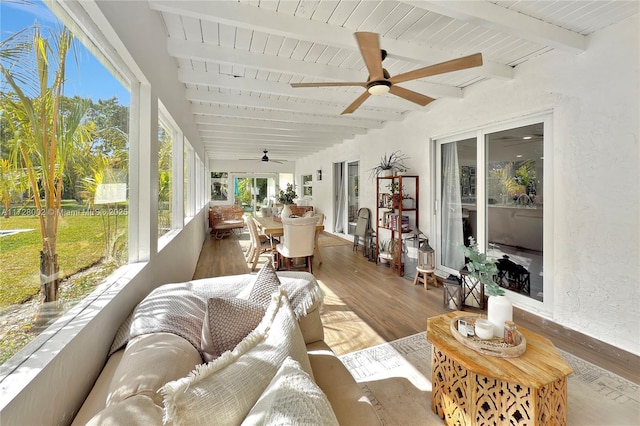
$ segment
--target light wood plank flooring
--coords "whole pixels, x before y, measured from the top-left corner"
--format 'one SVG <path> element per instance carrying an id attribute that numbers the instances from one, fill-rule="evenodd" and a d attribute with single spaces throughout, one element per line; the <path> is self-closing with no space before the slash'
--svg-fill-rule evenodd
<path id="1" fill-rule="evenodd" d="M 329 247 L 321 247 L 323 264 L 314 261 L 313 272 L 326 294 L 322 315 L 325 332 L 325 340 L 339 355 L 411 335 L 425 330 L 428 317 L 448 312 L 443 306 L 443 287 L 424 289 L 422 285 L 414 286 L 412 281 L 397 276 L 385 265 L 369 262 L 362 254 L 362 249 L 355 253 L 350 242 L 342 240 Z M 567 330 L 553 323 L 516 309 L 513 316 L 517 324 L 547 337 L 558 347 L 635 382 L 640 384 L 640 357 L 618 351 L 612 351 L 610 346 Z M 239 274 L 250 273 L 237 235 L 220 240 L 208 237 L 204 243 L 193 279 Z M 322 238 L 339 238 L 328 234 Z M 469 311 L 479 311 L 472 308 L 464 308 Z"/>

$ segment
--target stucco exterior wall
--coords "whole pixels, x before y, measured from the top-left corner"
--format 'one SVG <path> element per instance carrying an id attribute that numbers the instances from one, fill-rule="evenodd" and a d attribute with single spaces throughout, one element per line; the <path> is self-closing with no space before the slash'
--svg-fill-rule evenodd
<path id="1" fill-rule="evenodd" d="M 545 304 L 541 313 L 560 324 L 636 354 L 640 354 L 640 334 L 638 320 L 640 305 L 640 214 L 639 87 L 639 21 L 637 16 L 589 36 L 587 51 L 579 55 L 555 51 L 518 66 L 513 81 L 492 80 L 475 85 L 465 90 L 463 99 L 440 99 L 399 123 L 394 123 L 299 161 L 296 165 L 296 175 L 322 168 L 326 179 L 314 183 L 314 205 L 327 214 L 327 229 L 333 229 L 333 182 L 331 172 L 333 162 L 360 159 L 360 206 L 375 209 L 375 184 L 369 180 L 369 171 L 383 154 L 400 149 L 409 156 L 412 173 L 420 174 L 420 228 L 433 234 L 433 165 L 431 140 L 546 111 L 552 114 L 552 143 L 551 158 L 545 157 L 545 173 L 553 177 L 551 198 L 545 196 L 545 208 L 552 203 L 551 214 L 545 217 L 545 227 L 552 227 L 552 250 L 544 253 L 553 256 L 552 276 L 544 276 L 553 282 L 553 294 L 545 295 Z"/>

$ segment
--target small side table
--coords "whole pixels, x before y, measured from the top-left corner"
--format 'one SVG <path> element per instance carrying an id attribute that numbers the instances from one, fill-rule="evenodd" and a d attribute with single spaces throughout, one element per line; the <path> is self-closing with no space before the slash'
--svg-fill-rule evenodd
<path id="1" fill-rule="evenodd" d="M 454 312 L 427 319 L 427 339 L 432 345 L 432 410 L 449 425 L 528 424 L 556 426 L 567 425 L 567 376 L 573 372 L 572 368 L 548 339 L 521 327 L 517 329 L 527 340 L 527 351 L 518 358 L 502 358 L 483 355 L 461 344 L 451 335 L 450 324 L 452 319 L 465 313 Z"/>

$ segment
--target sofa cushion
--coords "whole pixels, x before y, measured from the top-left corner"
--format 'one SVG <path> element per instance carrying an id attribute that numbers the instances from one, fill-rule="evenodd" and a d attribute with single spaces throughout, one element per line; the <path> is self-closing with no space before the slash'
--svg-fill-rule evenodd
<path id="1" fill-rule="evenodd" d="M 316 383 L 326 395 L 341 426 L 380 425 L 380 421 L 370 401 L 363 393 L 361 388 L 341 361 L 324 341 L 320 341 L 307 345 L 309 360 L 314 372 Z"/>
<path id="2" fill-rule="evenodd" d="M 246 337 L 250 332 L 256 328 L 264 316 L 266 308 L 249 300 L 234 298 L 212 298 L 208 300 L 202 332 L 201 347 L 204 359 L 207 363 L 217 358 L 224 352 L 232 349 Z"/>
<path id="3" fill-rule="evenodd" d="M 164 422 L 178 425 L 188 425 L 211 424 L 213 418 L 217 425 L 238 424 L 244 419 L 277 372 L 278 368 L 288 355 L 301 364 L 302 368 L 312 375 L 304 341 L 293 313 L 285 290 L 281 288 L 273 297 L 262 321 L 247 337 L 234 348 L 208 364 L 199 365 L 189 376 L 176 381 L 167 383 L 161 390 L 164 400 Z"/>
<path id="4" fill-rule="evenodd" d="M 162 425 L 162 408 L 155 404 L 151 398 L 145 395 L 137 395 L 119 402 L 108 407 L 96 414 L 90 421 L 85 424 L 88 426 L 120 426 L 124 425 L 133 426 L 145 426 Z"/>
<path id="5" fill-rule="evenodd" d="M 118 366 L 122 359 L 125 349 L 121 349 L 108 358 L 106 364 L 99 375 L 94 385 L 74 419 L 72 426 L 84 425 L 97 413 L 104 409 L 109 396 L 109 388 L 114 374 Z"/>
<path id="6" fill-rule="evenodd" d="M 145 395 L 152 399 L 156 405 L 162 405 L 162 396 L 156 392 L 166 383 L 185 376 L 197 365 L 201 363 L 201 357 L 197 350 L 186 340 L 176 335 L 169 333 L 154 333 L 135 337 L 126 346 L 122 359 L 114 373 L 109 388 L 109 392 L 106 404 L 107 407 L 136 395 Z"/>
<path id="7" fill-rule="evenodd" d="M 321 390 L 301 367 L 299 363 L 291 358 L 287 357 L 275 376 L 243 422 L 242 425 L 281 425 L 296 426 L 301 425 L 338 426 L 338 422 L 327 398 Z"/>

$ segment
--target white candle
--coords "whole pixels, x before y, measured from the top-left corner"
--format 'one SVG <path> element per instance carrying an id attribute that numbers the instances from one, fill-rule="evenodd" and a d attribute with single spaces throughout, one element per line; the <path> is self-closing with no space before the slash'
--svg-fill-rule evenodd
<path id="1" fill-rule="evenodd" d="M 475 333 L 478 338 L 485 340 L 493 338 L 494 332 L 492 323 L 485 319 L 480 318 L 475 321 Z"/>

